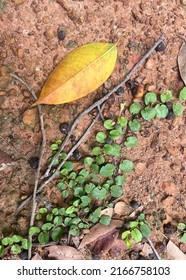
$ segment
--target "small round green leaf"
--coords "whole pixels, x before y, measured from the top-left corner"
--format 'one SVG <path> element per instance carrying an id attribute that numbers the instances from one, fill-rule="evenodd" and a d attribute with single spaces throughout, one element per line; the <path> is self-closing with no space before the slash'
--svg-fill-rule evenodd
<path id="1" fill-rule="evenodd" d="M 149 226 L 145 223 L 144 223 L 140 225 L 140 230 L 143 235 L 143 236 L 148 237 L 150 236 L 152 232 Z"/>
<path id="2" fill-rule="evenodd" d="M 119 117 L 117 119 L 117 124 L 121 125 L 122 127 L 126 127 L 128 122 L 127 118 L 123 117 L 123 116 Z"/>
<path id="3" fill-rule="evenodd" d="M 49 231 L 52 227 L 53 229 L 54 224 L 52 223 L 46 223 L 42 225 L 41 229 L 44 231 Z"/>
<path id="4" fill-rule="evenodd" d="M 96 157 L 96 162 L 98 165 L 102 165 L 105 161 L 105 158 L 102 156 L 100 155 Z"/>
<path id="5" fill-rule="evenodd" d="M 12 238 L 13 242 L 17 243 L 21 241 L 23 238 L 21 236 L 17 235 L 13 235 Z"/>
<path id="6" fill-rule="evenodd" d="M 155 92 L 149 92 L 145 95 L 144 100 L 146 105 L 148 105 L 156 102 L 157 101 L 157 97 Z"/>
<path id="7" fill-rule="evenodd" d="M 142 124 L 139 120 L 135 119 L 130 121 L 129 122 L 129 126 L 131 131 L 135 132 L 136 131 L 140 131 L 142 127 Z"/>
<path id="8" fill-rule="evenodd" d="M 161 102 L 164 103 L 169 101 L 172 100 L 173 96 L 172 95 L 172 91 L 168 90 L 167 90 L 161 94 L 160 97 Z"/>
<path id="9" fill-rule="evenodd" d="M 163 104 L 164 105 L 158 104 L 155 106 L 156 114 L 156 116 L 159 118 L 166 118 L 169 112 L 167 106 Z"/>
<path id="10" fill-rule="evenodd" d="M 35 226 L 31 226 L 33 227 L 30 227 L 29 231 L 29 235 L 32 235 L 40 233 L 40 228 Z"/>
<path id="11" fill-rule="evenodd" d="M 0 245 L 0 258 L 3 257 L 4 253 L 4 246 L 2 245 Z"/>
<path id="12" fill-rule="evenodd" d="M 186 224 L 182 223 L 179 223 L 177 227 L 178 230 L 185 230 L 186 228 Z"/>
<path id="13" fill-rule="evenodd" d="M 8 245 L 12 245 L 14 243 L 13 239 L 9 237 L 6 237 L 1 240 L 2 245 L 7 246 Z"/>
<path id="14" fill-rule="evenodd" d="M 100 168 L 98 164 L 93 163 L 90 167 L 91 171 L 91 172 L 95 173 L 99 173 L 99 170 Z"/>
<path id="15" fill-rule="evenodd" d="M 132 233 L 128 230 L 126 231 L 124 231 L 121 236 L 122 239 L 124 239 L 130 235 Z"/>
<path id="16" fill-rule="evenodd" d="M 125 175 L 118 175 L 115 179 L 116 186 L 117 185 L 121 186 L 126 182 L 126 178 Z"/>
<path id="17" fill-rule="evenodd" d="M 134 163 L 131 161 L 127 159 L 123 160 L 123 161 L 119 166 L 120 170 L 121 170 L 127 173 L 132 171 L 134 168 Z"/>
<path id="18" fill-rule="evenodd" d="M 30 249 L 31 247 L 31 243 L 29 239 L 23 239 L 22 242 L 22 248 L 26 250 Z"/>
<path id="19" fill-rule="evenodd" d="M 72 162 L 68 161 L 67 161 L 63 164 L 62 169 L 67 169 L 68 171 L 68 172 L 73 170 L 74 166 L 74 164 Z"/>
<path id="20" fill-rule="evenodd" d="M 45 231 L 43 231 L 39 233 L 38 238 L 39 243 L 42 245 L 46 244 L 49 240 L 49 236 L 47 232 Z"/>
<path id="21" fill-rule="evenodd" d="M 182 105 L 178 103 L 173 103 L 172 108 L 175 115 L 176 116 L 181 116 L 183 114 L 183 110 L 184 110 Z"/>
<path id="22" fill-rule="evenodd" d="M 130 136 L 128 137 L 127 137 L 125 142 L 124 143 L 126 147 L 135 147 L 138 143 L 138 138 L 134 136 Z"/>
<path id="23" fill-rule="evenodd" d="M 186 86 L 180 91 L 179 96 L 179 100 L 182 101 L 186 100 Z"/>
<path id="24" fill-rule="evenodd" d="M 103 166 L 102 166 L 100 170 L 100 175 L 103 177 L 108 177 L 112 176 L 115 169 L 115 166 L 112 164 L 107 164 Z"/>
<path id="25" fill-rule="evenodd" d="M 58 150 L 58 144 L 53 144 L 50 146 L 51 150 L 55 151 Z"/>
<path id="26" fill-rule="evenodd" d="M 95 160 L 91 157 L 86 157 L 84 160 L 84 164 L 90 166 L 94 161 Z M 98 146 L 98 148 L 99 148 L 99 147 Z"/>
<path id="27" fill-rule="evenodd" d="M 52 231 L 51 236 L 52 240 L 55 241 L 59 241 L 63 234 L 64 230 L 60 227 L 57 227 Z"/>
<path id="28" fill-rule="evenodd" d="M 104 127 L 109 130 L 113 129 L 114 122 L 110 119 L 108 119 L 104 121 Z"/>
<path id="29" fill-rule="evenodd" d="M 113 185 L 113 187 L 112 185 L 110 189 L 111 195 L 111 196 L 116 198 L 122 196 L 123 195 L 123 191 L 122 187 L 117 185 Z"/>
<path id="30" fill-rule="evenodd" d="M 141 110 L 141 105 L 138 103 L 133 103 L 131 104 L 129 109 L 130 113 L 134 115 L 134 114 L 138 114 Z"/>
<path id="31" fill-rule="evenodd" d="M 56 216 L 53 221 L 53 223 L 58 225 L 62 225 L 62 221 L 63 221 L 61 216 Z"/>
<path id="32" fill-rule="evenodd" d="M 117 144 L 113 143 L 115 144 L 112 144 L 113 150 L 111 154 L 112 156 L 117 157 L 121 156 L 121 146 Z"/>
<path id="33" fill-rule="evenodd" d="M 100 143 L 105 143 L 106 137 L 107 139 L 107 135 L 103 132 L 98 132 L 96 135 L 96 141 Z"/>
<path id="34" fill-rule="evenodd" d="M 104 225 L 109 225 L 111 221 L 111 217 L 107 215 L 102 215 L 99 222 Z"/>
<path id="35" fill-rule="evenodd" d="M 69 190 L 64 190 L 61 192 L 64 199 L 68 197 L 69 195 Z"/>
<path id="36" fill-rule="evenodd" d="M 46 219 L 47 222 L 51 222 L 53 219 L 53 215 L 54 214 L 51 213 L 47 214 Z"/>
<path id="37" fill-rule="evenodd" d="M 111 155 L 114 149 L 112 145 L 110 144 L 105 144 L 103 148 L 103 150 L 104 154 Z"/>
<path id="38" fill-rule="evenodd" d="M 83 196 L 79 199 L 81 199 L 81 204 L 80 205 L 81 207 L 85 207 L 89 205 L 91 201 L 91 199 L 87 196 Z"/>
<path id="39" fill-rule="evenodd" d="M 115 140 L 119 139 L 120 135 L 120 132 L 118 130 L 114 129 L 115 130 L 111 130 L 109 134 L 109 136 L 111 139 Z"/>
<path id="40" fill-rule="evenodd" d="M 17 244 L 13 245 L 12 244 L 11 251 L 14 255 L 15 254 L 20 254 L 21 252 L 21 247 Z"/>
<path id="41" fill-rule="evenodd" d="M 143 118 L 144 119 L 148 121 L 153 119 L 156 115 L 156 110 L 155 109 L 150 107 L 148 107 L 144 108 L 141 112 L 141 114 Z"/>
<path id="42" fill-rule="evenodd" d="M 136 228 L 131 231 L 131 235 L 134 241 L 136 242 L 140 242 L 142 239 L 142 235 L 140 231 Z"/>
<path id="43" fill-rule="evenodd" d="M 99 200 L 103 200 L 106 196 L 107 192 L 106 189 L 99 187 L 95 187 L 92 192 L 91 195 L 95 198 Z"/>
<path id="44" fill-rule="evenodd" d="M 186 242 L 186 234 L 185 232 L 179 241 L 182 242 Z"/>
<path id="45" fill-rule="evenodd" d="M 76 209 L 73 205 L 71 206 L 66 209 L 66 214 L 72 214 L 75 210 Z"/>
<path id="46" fill-rule="evenodd" d="M 93 155 L 95 155 L 96 156 L 100 154 L 101 150 L 101 148 L 99 147 L 94 147 L 92 150 Z"/>
<path id="47" fill-rule="evenodd" d="M 48 212 L 47 208 L 40 208 L 39 211 L 40 214 L 46 214 Z"/>

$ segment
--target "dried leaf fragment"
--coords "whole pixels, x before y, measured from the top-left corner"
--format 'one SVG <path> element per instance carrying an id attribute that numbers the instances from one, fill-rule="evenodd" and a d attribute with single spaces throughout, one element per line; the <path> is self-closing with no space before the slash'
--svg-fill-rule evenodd
<path id="1" fill-rule="evenodd" d="M 47 250 L 49 253 L 49 258 L 59 260 L 82 260 L 84 259 L 83 254 L 74 248 L 70 246 L 65 246 L 57 245 L 55 246 L 51 246 L 47 248 Z"/>
<path id="2" fill-rule="evenodd" d="M 111 220 L 111 223 L 107 226 L 101 224 L 97 224 L 91 228 L 89 233 L 85 235 L 81 242 L 79 248 L 77 249 L 80 249 L 84 247 L 88 244 L 93 242 L 102 236 L 107 234 L 112 231 L 118 227 L 121 227 L 123 223 L 123 221 L 119 220 Z"/>
<path id="3" fill-rule="evenodd" d="M 70 102 L 78 99 L 97 89 L 101 85 L 106 81 L 111 74 L 114 68 L 116 61 L 117 55 L 117 51 L 116 44 L 108 43 L 90 43 L 77 48 L 70 52 L 58 65 L 50 75 L 48 79 L 45 83 L 40 94 L 39 98 L 35 104 L 61 104 Z"/>
<path id="4" fill-rule="evenodd" d="M 178 57 L 178 63 L 180 74 L 181 77 L 185 85 L 186 85 L 186 42 L 184 43 L 183 43 L 180 49 Z"/>

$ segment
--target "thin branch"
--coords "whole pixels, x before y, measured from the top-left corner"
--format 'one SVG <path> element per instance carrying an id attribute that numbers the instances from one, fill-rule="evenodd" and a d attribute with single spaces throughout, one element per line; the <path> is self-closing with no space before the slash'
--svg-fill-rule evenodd
<path id="1" fill-rule="evenodd" d="M 38 110 L 40 123 L 42 135 L 42 143 L 41 147 L 39 161 L 36 176 L 34 189 L 32 197 L 32 209 L 30 223 L 30 227 L 33 226 L 34 222 L 35 213 L 37 205 L 36 200 L 36 196 L 39 183 L 40 175 L 41 171 L 41 167 L 45 149 L 46 143 L 46 136 L 44 127 L 44 123 L 42 110 L 40 105 L 37 106 Z M 19 77 L 17 75 L 13 74 L 11 74 L 11 76 L 18 80 L 21 83 L 25 86 L 32 95 L 35 101 L 36 99 L 37 101 L 37 97 L 33 89 L 29 87 L 29 85 Z M 31 247 L 28 251 L 28 259 L 32 258 L 31 257 Z M 30 234 L 28 238 L 32 244 L 32 237 Z"/>
<path id="2" fill-rule="evenodd" d="M 147 240 L 152 250 L 156 256 L 157 259 L 160 260 L 162 259 L 160 257 L 152 242 L 149 237 L 146 237 Z"/>
<path id="3" fill-rule="evenodd" d="M 100 113 L 98 113 L 98 114 L 91 123 L 82 136 L 79 140 L 70 150 L 67 154 L 66 158 L 59 164 L 54 174 L 51 176 L 45 181 L 41 184 L 37 190 L 37 194 L 41 192 L 46 185 L 48 184 L 56 177 L 60 170 L 62 166 L 66 161 L 73 153 L 77 148 L 83 142 L 86 137 L 90 132 L 90 130 L 95 123 L 98 119 L 100 115 Z M 20 212 L 24 207 L 24 206 L 28 204 L 28 203 L 33 197 L 33 195 L 30 195 L 28 198 L 23 201 L 17 209 L 16 212 L 16 214 Z M 100 108 L 101 112 L 102 112 L 103 108 Z"/>
<path id="4" fill-rule="evenodd" d="M 124 80 L 123 80 L 115 87 L 108 93 L 103 97 L 94 103 L 89 107 L 79 114 L 77 118 L 74 121 L 68 134 L 61 145 L 60 149 L 52 159 L 45 173 L 41 178 L 42 179 L 48 177 L 54 162 L 58 157 L 60 153 L 61 153 L 69 139 L 80 120 L 84 115 L 88 113 L 96 107 L 98 107 L 102 104 L 114 93 L 124 84 L 128 81 L 137 69 L 138 68 L 143 64 L 148 57 L 149 57 L 159 44 L 161 42 L 165 40 L 164 34 L 163 36 L 162 34 L 159 38 L 144 56 L 138 61 L 127 75 Z"/>
<path id="5" fill-rule="evenodd" d="M 87 114 L 96 107 L 98 107 L 104 103 L 114 92 L 129 80 L 134 73 L 144 62 L 152 53 L 156 48 L 159 44 L 161 42 L 165 40 L 164 34 L 160 36 L 160 37 L 149 50 L 135 65 L 132 69 L 127 75 L 124 80 L 123 80 L 115 87 L 112 90 L 99 100 L 94 103 L 78 115 L 76 119 L 74 121 L 68 134 L 61 145 L 60 149 L 52 159 L 45 173 L 41 178 L 42 179 L 47 178 L 44 182 L 40 185 L 37 191 L 37 194 L 42 191 L 44 187 L 55 178 L 61 167 L 67 159 L 80 144 L 84 139 L 89 132 L 90 128 L 93 126 L 97 119 L 99 115 L 97 115 L 97 116 L 92 123 L 85 133 L 76 144 L 69 152 L 68 154 L 69 156 L 59 165 L 54 174 L 53 174 L 48 178 L 47 177 L 49 176 L 51 169 L 56 158 L 57 158 L 64 148 L 77 125 L 82 117 Z M 27 199 L 23 201 L 17 209 L 16 213 L 19 213 L 27 203 L 31 200 L 33 196 L 32 195 L 27 198 Z"/>

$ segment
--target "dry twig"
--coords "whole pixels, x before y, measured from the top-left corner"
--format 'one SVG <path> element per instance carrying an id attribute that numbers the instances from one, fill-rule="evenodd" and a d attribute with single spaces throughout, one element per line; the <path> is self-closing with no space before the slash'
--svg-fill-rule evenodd
<path id="1" fill-rule="evenodd" d="M 36 208 L 37 206 L 36 200 L 36 196 L 38 188 L 40 176 L 42 162 L 44 154 L 46 143 L 46 136 L 44 127 L 44 123 L 42 110 L 40 105 L 37 106 L 38 110 L 40 123 L 42 135 L 42 145 L 41 145 L 39 161 L 36 175 L 35 184 L 33 193 L 32 198 L 32 209 L 30 223 L 30 227 L 33 226 Z M 26 87 L 28 90 L 32 95 L 35 101 L 36 99 L 37 101 L 37 97 L 33 89 L 24 81 L 21 78 L 14 74 L 11 74 L 12 78 L 13 77 Z M 32 258 L 31 257 L 31 247 L 28 251 L 28 259 Z M 32 237 L 33 236 L 29 235 L 29 239 L 32 244 Z"/>

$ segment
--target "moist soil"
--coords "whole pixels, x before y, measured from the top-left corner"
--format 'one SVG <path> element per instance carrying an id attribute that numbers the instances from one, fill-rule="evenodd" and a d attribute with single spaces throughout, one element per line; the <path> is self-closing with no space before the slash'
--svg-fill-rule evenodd
<path id="1" fill-rule="evenodd" d="M 180 47 L 185 39 L 186 26 L 185 21 L 186 1 L 182 0 L 173 1 L 165 0 L 134 1 L 116 0 L 105 1 L 101 0 L 64 1 L 46 0 L 36 1 L 14 0 L 0 0 L 0 138 L 0 238 L 15 232 L 26 236 L 32 207 L 27 207 L 16 216 L 15 212 L 20 203 L 33 192 L 36 170 L 31 167 L 29 162 L 30 158 L 39 156 L 42 137 L 36 108 L 29 109 L 34 101 L 27 88 L 13 78 L 10 73 L 15 73 L 25 81 L 39 95 L 43 85 L 50 73 L 68 52 L 76 47 L 92 42 L 116 42 L 120 36 L 124 35 L 118 47 L 118 57 L 115 69 L 110 78 L 96 91 L 83 98 L 71 103 L 56 106 L 50 105 L 42 105 L 47 139 L 45 158 L 42 167 L 43 173 L 47 165 L 47 159 L 50 154 L 49 146 L 57 139 L 63 139 L 64 135 L 59 130 L 59 124 L 65 122 L 71 124 L 78 114 L 119 83 L 136 63 L 163 33 L 166 38 L 166 49 L 162 52 L 153 52 L 148 60 L 134 73 L 132 78 L 138 83 L 144 87 L 144 91 L 155 91 L 158 95 L 169 88 L 176 97 L 184 85 L 180 77 L 177 62 L 177 58 Z M 186 245 L 179 243 L 179 239 L 176 233 L 176 227 L 179 222 L 186 222 L 186 137 L 185 128 L 186 122 L 185 113 L 180 117 L 160 120 L 156 119 L 152 122 L 144 122 L 142 130 L 137 133 L 140 142 L 136 148 L 123 150 L 124 156 L 135 162 L 135 171 L 130 174 L 124 187 L 124 195 L 121 199 L 129 206 L 132 200 L 136 201 L 146 215 L 153 232 L 151 239 L 156 248 L 160 248 L 163 243 L 164 249 L 159 251 L 162 258 L 167 259 L 166 248 L 167 240 L 171 239 L 180 249 L 184 253 L 186 253 Z M 115 100 L 106 105 L 103 115 L 113 119 L 118 113 L 120 103 L 130 104 L 133 98 L 130 90 L 124 86 L 124 94 L 119 97 L 115 95 Z M 53 181 L 46 189 L 42 204 L 53 203 L 57 205 L 61 199 Z M 101 128 L 102 124 L 101 119 L 94 127 L 89 135 L 79 149 L 82 156 L 87 155 L 97 130 Z M 132 259 L 129 248 L 121 251 L 113 250 L 102 256 L 103 259 Z M 88 115 L 79 124 L 74 136 L 77 140 L 88 125 L 92 116 Z M 85 258 L 93 258 L 84 250 Z M 16 257 L 8 255 L 4 257 L 11 259 Z"/>

